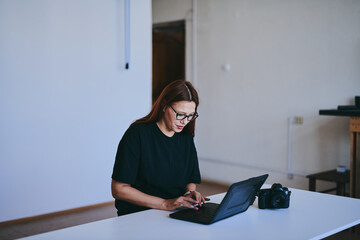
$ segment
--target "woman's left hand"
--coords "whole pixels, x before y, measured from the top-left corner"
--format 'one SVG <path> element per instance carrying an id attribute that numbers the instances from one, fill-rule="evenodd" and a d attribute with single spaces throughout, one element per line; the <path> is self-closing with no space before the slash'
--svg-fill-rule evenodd
<path id="1" fill-rule="evenodd" d="M 196 191 L 191 191 L 184 196 L 189 197 L 190 197 L 197 201 L 200 207 L 201 207 L 203 203 L 204 204 L 207 203 L 205 202 L 210 200 L 210 199 L 206 197 L 202 196 L 202 194 Z"/>

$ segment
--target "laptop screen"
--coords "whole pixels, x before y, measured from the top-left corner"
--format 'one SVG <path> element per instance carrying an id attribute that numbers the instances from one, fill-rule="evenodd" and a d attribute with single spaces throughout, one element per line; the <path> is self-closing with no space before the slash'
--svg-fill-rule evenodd
<path id="1" fill-rule="evenodd" d="M 220 205 L 216 215 L 215 220 L 220 219 L 242 212 L 246 211 L 253 203 L 255 199 L 256 195 L 267 178 L 268 176 L 267 174 L 255 178 L 251 178 L 245 181 L 240 182 L 232 184 L 226 195 L 222 201 Z"/>

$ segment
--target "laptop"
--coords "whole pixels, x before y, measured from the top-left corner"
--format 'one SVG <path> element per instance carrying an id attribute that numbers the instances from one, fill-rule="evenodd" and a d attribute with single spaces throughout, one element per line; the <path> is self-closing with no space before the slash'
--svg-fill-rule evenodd
<path id="1" fill-rule="evenodd" d="M 238 182 L 231 185 L 228 191 L 220 204 L 213 203 L 209 202 L 199 207 L 199 210 L 188 209 L 180 210 L 176 212 L 169 215 L 172 218 L 187 221 L 204 224 L 211 224 L 218 221 L 229 217 L 242 212 L 246 211 L 253 203 L 261 187 L 267 179 L 268 174 L 260 176 L 251 178 L 244 181 Z"/>

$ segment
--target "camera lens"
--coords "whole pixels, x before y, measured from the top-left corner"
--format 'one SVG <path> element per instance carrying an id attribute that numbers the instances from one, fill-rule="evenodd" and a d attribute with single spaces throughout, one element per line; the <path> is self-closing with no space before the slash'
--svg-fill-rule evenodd
<path id="1" fill-rule="evenodd" d="M 271 205 L 275 208 L 279 208 L 282 204 L 284 202 L 285 198 L 284 194 L 280 193 L 276 193 L 278 194 L 273 194 L 271 198 Z"/>

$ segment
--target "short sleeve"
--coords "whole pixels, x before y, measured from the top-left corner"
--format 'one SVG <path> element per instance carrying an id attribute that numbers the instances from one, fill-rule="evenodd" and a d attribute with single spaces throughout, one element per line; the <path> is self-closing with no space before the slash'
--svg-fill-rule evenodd
<path id="1" fill-rule="evenodd" d="M 140 157 L 140 139 L 139 132 L 132 124 L 125 133 L 120 142 L 118 146 L 112 175 L 112 179 L 119 182 L 131 184 L 135 183 L 139 167 Z"/>

